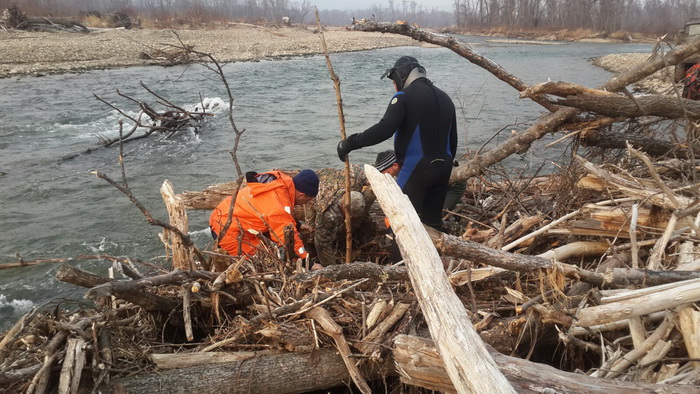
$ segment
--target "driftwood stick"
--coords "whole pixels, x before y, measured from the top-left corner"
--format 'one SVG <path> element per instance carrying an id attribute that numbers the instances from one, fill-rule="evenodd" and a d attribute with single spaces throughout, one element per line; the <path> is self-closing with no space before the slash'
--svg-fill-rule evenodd
<path id="1" fill-rule="evenodd" d="M 365 173 L 383 210 L 386 214 L 396 234 L 397 241 L 407 265 L 412 284 L 432 336 L 435 340 L 449 375 L 457 391 L 463 393 L 472 392 L 515 393 L 514 389 L 497 368 L 481 339 L 474 329 L 463 305 L 452 289 L 439 256 L 410 202 L 390 175 L 381 175 L 376 168 L 365 164 Z"/>
<path id="2" fill-rule="evenodd" d="M 665 252 L 666 247 L 672 235 L 676 228 L 677 218 L 675 214 L 672 214 L 668 222 L 667 226 L 661 238 L 658 239 L 652 250 L 651 254 L 647 263 L 647 268 L 651 270 L 657 270 L 661 268 L 661 261 Z"/>
<path id="3" fill-rule="evenodd" d="M 194 338 L 192 329 L 191 304 L 191 283 L 186 283 L 182 285 L 181 292 L 182 292 L 183 308 L 183 318 L 184 322 L 185 334 L 187 341 L 191 342 Z"/>
<path id="4" fill-rule="evenodd" d="M 522 243 L 544 233 L 551 228 L 575 216 L 579 213 L 579 210 L 576 210 L 544 226 L 539 229 L 520 238 L 502 247 L 501 250 L 508 251 L 512 249 Z"/>
<path id="5" fill-rule="evenodd" d="M 336 95 L 337 108 L 340 128 L 340 135 L 342 141 L 346 139 L 345 117 L 343 108 L 339 77 L 335 73 L 331 62 L 317 7 L 315 9 L 316 23 L 326 61 L 326 64 L 331 78 L 334 84 L 334 88 Z M 346 233 L 346 265 L 352 262 L 352 225 L 350 212 L 351 196 L 351 177 L 349 155 L 346 155 L 344 162 L 345 176 L 345 189 L 343 209 L 345 215 Z"/>
<path id="6" fill-rule="evenodd" d="M 355 280 L 363 278 L 368 278 L 378 281 L 395 281 L 408 280 L 408 273 L 405 266 L 388 266 L 367 262 L 355 262 L 352 264 L 345 264 L 331 265 L 319 270 L 304 272 L 291 277 L 291 280 L 302 283 L 315 283 L 319 280 L 324 281 Z"/>
<path id="7" fill-rule="evenodd" d="M 365 354 L 370 354 L 379 347 L 381 340 L 389 329 L 397 322 L 401 319 L 411 306 L 410 304 L 402 303 L 397 303 L 392 309 L 390 313 L 368 334 L 355 344 L 356 349 L 357 348 Z"/>
<path id="8" fill-rule="evenodd" d="M 315 307 L 305 313 L 309 317 L 315 321 L 323 328 L 326 333 L 332 337 L 354 383 L 363 394 L 371 394 L 372 391 L 367 384 L 363 376 L 351 358 L 351 352 L 349 346 L 341 328 L 324 308 L 319 307 Z"/>
<path id="9" fill-rule="evenodd" d="M 673 313 L 668 311 L 663 321 L 653 333 L 646 339 L 641 346 L 629 352 L 619 359 L 610 369 L 610 370 L 606 376 L 607 379 L 612 379 L 618 376 L 632 365 L 638 360 L 645 356 L 656 344 L 658 342 L 666 337 L 674 327 L 674 323 L 672 319 Z"/>
<path id="10" fill-rule="evenodd" d="M 58 357 L 58 350 L 68 336 L 69 332 L 66 330 L 60 330 L 50 341 L 45 350 L 44 361 L 40 369 L 36 373 L 27 389 L 27 394 L 38 394 L 46 391 L 51 368 Z"/>
<path id="11" fill-rule="evenodd" d="M 63 363 L 60 375 L 58 393 L 76 394 L 79 388 L 82 371 L 86 361 L 85 350 L 86 342 L 81 338 L 72 338 L 67 340 L 66 353 Z"/>
<path id="12" fill-rule="evenodd" d="M 577 336 L 598 335 L 603 332 L 621 331 L 629 327 L 629 320 L 619 320 L 614 322 L 588 327 L 582 327 L 574 326 L 570 327 L 568 332 L 570 335 Z M 662 321 L 665 314 L 665 310 L 647 315 L 645 319 L 650 322 L 657 322 Z"/>
<path id="13" fill-rule="evenodd" d="M 637 269 L 639 268 L 639 257 L 638 255 L 639 251 L 636 234 L 637 232 L 637 224 L 639 215 L 638 204 L 633 204 L 629 231 L 630 237 L 631 248 L 632 264 L 632 268 Z"/>
<path id="14" fill-rule="evenodd" d="M 611 247 L 606 241 L 581 241 L 567 244 L 540 254 L 537 256 L 543 258 L 556 260 L 559 261 L 567 259 L 571 257 L 592 256 L 599 256 L 604 254 Z"/>
<path id="15" fill-rule="evenodd" d="M 688 307 L 680 310 L 679 313 L 679 330 L 681 331 L 686 349 L 690 358 L 700 359 L 700 313 L 693 307 Z M 693 366 L 696 370 L 700 369 L 700 361 L 692 361 Z"/>
<path id="16" fill-rule="evenodd" d="M 643 323 L 641 317 L 634 317 L 627 320 L 634 347 L 638 349 L 647 338 L 647 333 Z"/>

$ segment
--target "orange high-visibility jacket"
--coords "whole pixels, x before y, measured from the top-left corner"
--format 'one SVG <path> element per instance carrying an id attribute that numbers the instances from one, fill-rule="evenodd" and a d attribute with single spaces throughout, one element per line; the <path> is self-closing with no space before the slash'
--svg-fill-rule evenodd
<path id="1" fill-rule="evenodd" d="M 259 242 L 256 233 L 264 234 L 273 241 L 280 245 L 285 245 L 284 228 L 290 224 L 294 229 L 294 240 L 295 254 L 301 258 L 306 258 L 308 254 L 305 249 L 296 227 L 296 221 L 292 215 L 294 206 L 295 194 L 295 188 L 292 178 L 278 170 L 255 175 L 247 174 L 248 184 L 238 192 L 234 207 L 232 221 L 223 238 L 219 240 L 218 245 L 233 256 L 246 255 L 254 255 Z M 212 213 L 210 217 L 210 227 L 218 237 L 227 222 L 232 197 L 230 195 L 220 203 Z M 239 236 L 242 241 L 239 246 Z"/>

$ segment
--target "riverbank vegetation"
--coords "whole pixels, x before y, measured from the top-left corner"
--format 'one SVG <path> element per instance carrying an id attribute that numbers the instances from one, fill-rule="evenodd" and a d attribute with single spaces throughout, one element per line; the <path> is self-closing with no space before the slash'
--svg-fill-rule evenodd
<path id="1" fill-rule="evenodd" d="M 331 9 L 319 10 L 321 21 L 327 25 L 347 26 L 354 20 L 398 21 L 402 20 L 422 26 L 441 29 L 449 27 L 451 31 L 476 32 L 491 34 L 536 34 L 543 36 L 561 31 L 576 32 L 595 32 L 587 35 L 633 37 L 638 34 L 645 36 L 662 36 L 666 33 L 670 37 L 690 19 L 700 16 L 698 0 L 641 0 L 619 1 L 571 0 L 455 0 L 451 11 L 439 10 L 416 0 L 386 0 L 366 9 L 347 10 Z M 165 28 L 187 26 L 194 28 L 216 23 L 225 24 L 230 22 L 266 25 L 287 23 L 314 25 L 312 1 L 258 0 L 215 2 L 206 1 L 192 2 L 177 0 L 165 3 L 148 0 L 125 0 L 120 2 L 72 0 L 59 2 L 24 0 L 0 0 L 0 10 L 15 5 L 30 16 L 75 17 L 88 24 L 104 24 L 104 16 L 123 22 L 125 17 L 143 27 Z"/>

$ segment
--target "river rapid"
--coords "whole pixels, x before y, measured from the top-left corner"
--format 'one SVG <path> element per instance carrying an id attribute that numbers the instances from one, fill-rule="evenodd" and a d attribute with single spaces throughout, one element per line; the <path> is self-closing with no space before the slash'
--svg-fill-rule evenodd
<path id="1" fill-rule="evenodd" d="M 118 96 L 117 91 L 159 107 L 139 82 L 181 107 L 192 108 L 203 98 L 225 103 L 227 96 L 222 83 L 210 71 L 199 65 L 168 67 L 140 67 L 51 76 L 0 78 L 0 264 L 17 261 L 16 253 L 26 260 L 75 257 L 82 254 L 103 254 L 149 260 L 163 255 L 164 249 L 158 238 L 159 228 L 148 225 L 140 211 L 122 193 L 90 172 L 100 171 L 119 181 L 118 147 L 100 149 L 88 154 L 78 154 L 99 145 L 99 137 L 118 137 L 118 121 L 123 118 L 126 130 L 131 123 L 116 111 L 96 99 L 96 95 L 134 116 L 138 110 L 134 103 Z M 342 168 L 334 150 L 340 135 L 335 91 L 323 56 L 271 61 L 232 63 L 224 67 L 234 98 L 234 118 L 239 129 L 245 129 L 238 154 L 243 171 L 263 171 L 275 168 Z M 518 99 L 518 92 L 482 69 L 444 48 L 402 47 L 331 55 L 333 66 L 340 79 L 347 133 L 359 133 L 380 119 L 393 93 L 391 83 L 378 77 L 401 55 L 415 56 L 426 68 L 430 79 L 449 94 L 457 107 L 460 141 L 458 155 L 501 142 L 514 130 L 523 131 L 545 111 L 531 101 Z M 216 112 L 196 133 L 188 129 L 169 138 L 156 136 L 124 145 L 126 176 L 132 192 L 155 217 L 168 220 L 158 188 L 168 178 L 177 192 L 202 189 L 210 185 L 235 180 L 235 170 L 229 152 L 233 145 L 233 134 L 223 111 Z M 528 84 L 560 80 L 596 87 L 610 78 L 612 74 L 590 64 L 590 58 L 612 53 L 651 52 L 652 44 L 562 43 L 558 45 L 530 45 L 490 42 L 480 37 L 463 37 L 473 48 Z M 69 304 L 81 299 L 85 291 L 55 280 L 56 264 L 44 264 L 0 271 L 0 332 L 33 307 L 59 297 Z M 565 146 L 544 147 L 558 137 L 552 136 L 521 156 L 510 158 L 508 164 L 514 167 L 552 169 L 566 159 Z M 198 246 L 204 247 L 210 240 L 206 229 L 209 212 L 190 211 L 190 230 Z M 391 140 L 350 154 L 352 163 L 371 163 L 378 152 L 392 147 Z M 73 265 L 104 275 L 109 261 L 71 261 Z M 500 129 L 502 136 L 492 138 Z"/>

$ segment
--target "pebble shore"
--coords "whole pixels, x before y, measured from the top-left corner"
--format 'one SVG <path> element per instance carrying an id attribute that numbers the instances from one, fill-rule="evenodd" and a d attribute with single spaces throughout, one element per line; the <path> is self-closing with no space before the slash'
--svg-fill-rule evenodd
<path id="1" fill-rule="evenodd" d="M 158 65 L 157 61 L 140 58 L 141 52 L 151 53 L 155 50 L 172 49 L 172 45 L 180 45 L 179 40 L 188 45 L 193 45 L 195 50 L 211 54 L 218 62 L 231 62 L 281 58 L 319 54 L 323 53 L 320 36 L 314 30 L 301 27 L 258 27 L 251 25 L 239 25 L 228 28 L 188 30 L 176 30 L 177 35 L 171 30 L 140 29 L 126 30 L 105 30 L 88 33 L 7 31 L 0 31 L 0 78 L 24 75 L 38 76 L 57 73 L 80 72 L 88 70 L 134 66 Z M 324 35 L 329 52 L 346 52 L 400 46 L 414 46 L 420 44 L 408 37 L 378 33 L 350 31 L 342 28 L 329 28 Z"/>
<path id="2" fill-rule="evenodd" d="M 313 27 L 262 27 L 244 24 L 224 28 L 187 30 L 151 29 L 108 29 L 89 33 L 49 32 L 30 32 L 18 30 L 0 31 L 0 78 L 31 75 L 36 76 L 61 73 L 82 72 L 87 70 L 162 64 L 158 60 L 144 59 L 140 54 L 163 50 L 172 50 L 173 45 L 181 46 L 180 41 L 188 45 L 193 45 L 195 50 L 210 54 L 220 62 L 232 62 L 274 59 L 323 54 L 320 36 Z M 409 37 L 371 32 L 350 31 L 340 27 L 327 27 L 323 34 L 330 53 L 357 51 L 389 47 L 422 45 Z M 593 60 L 594 64 L 613 72 L 621 72 L 633 65 L 646 61 L 650 54 L 638 53 L 605 55 Z M 635 88 L 644 92 L 668 94 L 672 91 L 672 85 L 663 71 L 657 73 L 635 84 Z"/>

